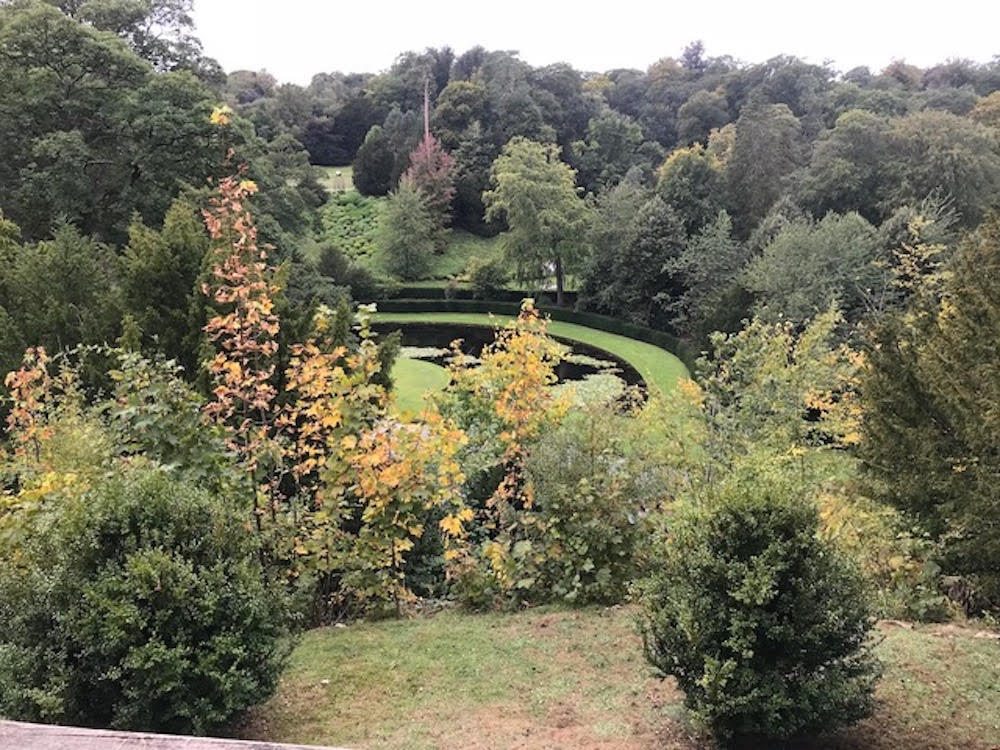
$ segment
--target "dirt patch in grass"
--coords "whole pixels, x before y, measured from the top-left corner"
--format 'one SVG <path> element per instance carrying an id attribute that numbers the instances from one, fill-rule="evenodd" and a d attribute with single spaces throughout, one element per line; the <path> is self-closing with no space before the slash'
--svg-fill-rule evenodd
<path id="1" fill-rule="evenodd" d="M 643 660 L 632 608 L 566 610 L 543 608 L 512 614 L 472 615 L 446 611 L 435 616 L 312 631 L 304 636 L 273 700 L 250 715 L 240 735 L 249 738 L 374 749 L 561 748 L 636 750 L 703 750 L 712 744 L 688 722 L 675 682 L 654 677 Z M 938 750 L 943 748 L 1000 749 L 1000 642 L 979 632 L 957 627 L 884 625 L 879 649 L 887 669 L 878 691 L 879 709 L 872 718 L 843 733 L 807 743 L 787 743 L 784 747 L 841 750 Z"/>

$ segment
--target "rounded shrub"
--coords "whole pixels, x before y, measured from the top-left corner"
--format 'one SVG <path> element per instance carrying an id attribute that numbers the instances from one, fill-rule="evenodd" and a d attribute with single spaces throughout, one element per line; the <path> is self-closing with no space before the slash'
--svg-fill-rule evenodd
<path id="1" fill-rule="evenodd" d="M 827 732 L 870 715 L 873 708 L 873 692 L 880 670 L 869 639 L 873 622 L 859 572 L 818 537 L 818 511 L 809 500 L 779 488 L 756 486 L 752 483 L 727 485 L 712 502 L 679 510 L 661 551 L 656 571 L 644 584 L 641 626 L 647 660 L 665 675 L 673 675 L 685 693 L 685 704 L 721 741 L 795 737 Z"/>
<path id="2" fill-rule="evenodd" d="M 0 680 L 0 715 L 16 719 L 182 733 L 204 733 L 272 694 L 289 648 L 284 597 L 263 578 L 253 537 L 242 514 L 219 497 L 175 479 L 155 465 L 127 468 L 87 489 L 45 499 L 47 509 L 20 526 L 19 542 L 0 554 Z"/>
<path id="3" fill-rule="evenodd" d="M 467 273 L 469 280 L 475 290 L 479 293 L 492 293 L 503 288 L 510 277 L 510 273 L 502 259 L 495 259 L 474 257 L 468 264 Z"/>

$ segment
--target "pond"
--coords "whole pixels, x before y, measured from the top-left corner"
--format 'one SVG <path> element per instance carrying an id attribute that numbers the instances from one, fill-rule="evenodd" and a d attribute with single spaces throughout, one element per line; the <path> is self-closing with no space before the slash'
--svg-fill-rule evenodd
<path id="1" fill-rule="evenodd" d="M 495 335 L 494 329 L 486 326 L 439 323 L 375 323 L 372 328 L 381 335 L 397 330 L 402 332 L 403 356 L 431 362 L 443 366 L 447 365 L 452 341 L 461 340 L 461 351 L 468 356 L 479 357 L 484 346 L 494 341 Z M 599 382 L 604 390 L 622 391 L 629 386 L 636 386 L 645 391 L 645 382 L 639 372 L 627 362 L 604 350 L 574 341 L 554 337 L 570 350 L 566 358 L 558 366 L 555 373 L 559 383 L 583 383 L 596 387 Z"/>

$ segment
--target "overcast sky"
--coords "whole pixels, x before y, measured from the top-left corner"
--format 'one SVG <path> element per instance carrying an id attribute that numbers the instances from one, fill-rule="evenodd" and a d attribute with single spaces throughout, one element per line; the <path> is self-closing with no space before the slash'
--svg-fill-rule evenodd
<path id="1" fill-rule="evenodd" d="M 489 49 L 517 50 L 533 66 L 564 61 L 581 70 L 596 71 L 627 67 L 644 69 L 660 57 L 677 55 L 690 40 L 702 39 L 709 55 L 729 54 L 743 61 L 756 62 L 784 52 L 818 63 L 830 60 L 841 71 L 863 64 L 877 70 L 896 57 L 923 66 L 957 56 L 985 62 L 1000 54 L 1000 0 L 834 0 L 822 3 L 799 0 L 716 0 L 672 3 L 661 0 L 604 0 L 593 2 L 435 0 L 426 3 L 384 0 L 195 0 L 195 21 L 206 52 L 227 69 L 266 69 L 280 80 L 305 84 L 316 72 L 376 72 L 387 69 L 400 51 L 450 45 L 458 53 L 478 43 Z"/>

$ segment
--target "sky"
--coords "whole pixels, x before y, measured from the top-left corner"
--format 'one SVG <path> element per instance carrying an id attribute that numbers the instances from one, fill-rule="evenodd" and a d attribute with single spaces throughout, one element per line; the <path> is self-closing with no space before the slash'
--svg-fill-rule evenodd
<path id="1" fill-rule="evenodd" d="M 899 57 L 922 67 L 960 56 L 985 63 L 1000 53 L 1000 0 L 835 0 L 825 3 L 785 0 L 713 0 L 709 2 L 666 3 L 661 0 L 576 0 L 569 2 L 514 0 L 487 3 L 470 0 L 437 0 L 425 3 L 384 0 L 195 0 L 194 20 L 206 54 L 217 59 L 226 70 L 266 69 L 280 81 L 306 84 L 316 72 L 377 72 L 387 69 L 401 51 L 449 45 L 458 53 L 478 44 L 490 49 L 516 50 L 532 66 L 564 61 L 583 71 L 646 67 L 662 57 L 679 55 L 689 41 L 703 40 L 708 55 L 729 55 L 746 62 L 758 62 L 780 54 L 793 54 L 815 63 L 831 62 L 841 71 L 863 64 L 877 70 Z"/>

